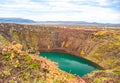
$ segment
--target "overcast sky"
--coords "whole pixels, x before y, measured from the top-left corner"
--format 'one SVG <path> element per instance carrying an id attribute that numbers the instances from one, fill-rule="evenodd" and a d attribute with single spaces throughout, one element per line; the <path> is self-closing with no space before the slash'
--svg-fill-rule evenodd
<path id="1" fill-rule="evenodd" d="M 82 21 L 93 22 L 110 23 L 120 23 L 120 0 L 0 0 L 0 17 L 14 17 L 30 19 L 37 21 Z"/>

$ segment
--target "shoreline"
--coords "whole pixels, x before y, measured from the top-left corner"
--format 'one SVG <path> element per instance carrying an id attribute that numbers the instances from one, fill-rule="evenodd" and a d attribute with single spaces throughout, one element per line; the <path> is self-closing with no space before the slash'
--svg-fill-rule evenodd
<path id="1" fill-rule="evenodd" d="M 42 48 L 39 50 L 39 55 L 41 51 L 42 52 L 55 52 L 69 54 L 73 56 L 77 56 L 76 57 L 84 59 L 92 63 L 92 64 L 97 66 L 100 70 L 104 70 L 106 69 L 95 62 L 88 59 L 73 51 L 70 51 L 64 48 L 54 48 L 50 49 Z"/>

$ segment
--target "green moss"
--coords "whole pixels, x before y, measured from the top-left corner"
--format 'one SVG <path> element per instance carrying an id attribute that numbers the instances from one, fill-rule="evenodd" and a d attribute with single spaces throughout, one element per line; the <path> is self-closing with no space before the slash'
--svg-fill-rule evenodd
<path id="1" fill-rule="evenodd" d="M 36 63 L 33 63 L 29 65 L 28 68 L 31 69 L 38 69 L 39 67 L 40 66 Z"/>
<path id="2" fill-rule="evenodd" d="M 5 60 L 9 60 L 10 56 L 10 54 L 4 54 L 3 59 Z"/>

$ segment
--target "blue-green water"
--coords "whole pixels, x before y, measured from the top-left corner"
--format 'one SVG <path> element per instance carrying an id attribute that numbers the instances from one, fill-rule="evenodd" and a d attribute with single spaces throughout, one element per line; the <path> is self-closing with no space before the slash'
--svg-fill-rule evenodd
<path id="1" fill-rule="evenodd" d="M 41 51 L 40 56 L 46 57 L 47 59 L 51 59 L 50 60 L 58 63 L 58 66 L 60 69 L 72 74 L 76 74 L 77 75 L 82 76 L 92 71 L 100 69 L 98 67 L 98 66 L 89 61 L 85 59 L 81 58 L 68 54 L 63 53 L 51 52 L 42 52 Z"/>

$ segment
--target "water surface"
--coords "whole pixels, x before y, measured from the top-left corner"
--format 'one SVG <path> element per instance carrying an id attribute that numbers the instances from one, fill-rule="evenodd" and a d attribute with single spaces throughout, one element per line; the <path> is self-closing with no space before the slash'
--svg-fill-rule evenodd
<path id="1" fill-rule="evenodd" d="M 41 51 L 40 56 L 46 57 L 47 59 L 51 59 L 50 60 L 58 63 L 58 67 L 62 70 L 72 74 L 76 74 L 77 75 L 82 76 L 92 71 L 100 69 L 99 68 L 99 67 L 93 63 L 85 59 L 74 56 L 70 54 L 61 53 L 55 52 L 42 52 Z"/>

